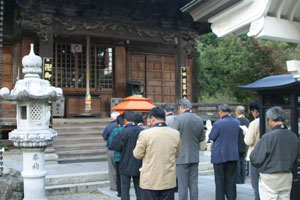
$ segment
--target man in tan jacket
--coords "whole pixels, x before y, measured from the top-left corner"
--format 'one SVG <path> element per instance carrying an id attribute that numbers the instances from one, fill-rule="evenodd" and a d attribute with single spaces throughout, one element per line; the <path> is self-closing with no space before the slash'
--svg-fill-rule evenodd
<path id="1" fill-rule="evenodd" d="M 150 114 L 152 128 L 141 131 L 137 141 L 136 146 L 133 152 L 134 157 L 138 159 L 142 159 L 142 168 L 140 168 L 140 180 L 141 196 L 143 200 L 152 200 L 156 199 L 165 200 L 174 200 L 174 189 L 176 186 L 176 158 L 179 154 L 180 148 L 180 135 L 178 131 L 169 127 L 165 123 L 165 111 L 161 108 L 158 107 L 151 109 Z"/>

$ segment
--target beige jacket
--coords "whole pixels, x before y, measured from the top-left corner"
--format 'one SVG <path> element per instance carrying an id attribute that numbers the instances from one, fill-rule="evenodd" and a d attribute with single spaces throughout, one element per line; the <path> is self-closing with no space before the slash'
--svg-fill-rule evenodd
<path id="1" fill-rule="evenodd" d="M 244 138 L 244 143 L 250 147 L 248 147 L 247 158 L 245 159 L 250 160 L 249 157 L 255 146 L 258 142 L 260 138 L 260 130 L 259 126 L 260 122 L 258 117 L 257 119 L 253 120 L 249 125 L 248 131 L 247 132 Z"/>
<path id="2" fill-rule="evenodd" d="M 176 187 L 176 158 L 179 154 L 180 148 L 180 135 L 178 131 L 169 127 L 164 126 L 162 127 L 155 127 L 141 131 L 134 150 L 133 153 L 134 157 L 138 159 L 143 159 L 142 163 L 142 167 L 140 169 L 140 186 L 142 189 L 155 190 L 162 190 L 174 188 Z"/>

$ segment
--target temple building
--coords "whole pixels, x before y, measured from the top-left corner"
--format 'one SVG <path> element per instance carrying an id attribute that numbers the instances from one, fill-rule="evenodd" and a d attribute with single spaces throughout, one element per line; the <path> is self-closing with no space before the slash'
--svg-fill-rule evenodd
<path id="1" fill-rule="evenodd" d="M 180 8 L 192 1 L 189 0 L 70 0 L 1 0 L 1 7 L 2 44 L 1 49 L 2 58 L 0 79 L 1 87 L 12 89 L 17 79 L 23 78 L 21 58 L 29 53 L 30 44 L 34 43 L 35 53 L 43 58 L 43 76 L 50 81 L 52 85 L 63 89 L 64 99 L 53 103 L 61 109 L 56 115 L 62 117 L 86 116 L 107 117 L 111 111 L 111 98 L 122 98 L 134 94 L 139 94 L 157 103 L 175 102 L 183 97 L 187 97 L 193 102 L 198 102 L 197 71 L 197 35 L 211 31 L 209 23 L 194 22 L 190 14 L 182 12 Z M 15 118 L 15 105 L 1 100 L 2 119 Z M 91 97 L 90 113 L 85 110 L 87 97 Z"/>

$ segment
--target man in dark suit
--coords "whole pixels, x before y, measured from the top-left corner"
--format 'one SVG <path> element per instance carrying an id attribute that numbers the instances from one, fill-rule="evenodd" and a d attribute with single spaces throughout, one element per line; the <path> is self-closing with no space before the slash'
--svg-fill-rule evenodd
<path id="1" fill-rule="evenodd" d="M 238 139 L 240 131 L 240 122 L 236 119 L 229 116 L 230 112 L 230 107 L 225 104 L 219 106 L 219 115 L 220 119 L 215 122 L 208 138 L 213 141 L 213 146 L 212 150 L 211 161 L 214 166 L 214 170 L 216 190 L 216 200 L 225 200 L 225 194 L 228 200 L 236 200 L 236 175 L 237 161 L 239 160 L 238 143 Z"/>
<path id="2" fill-rule="evenodd" d="M 124 111 L 124 119 L 125 127 L 115 138 L 113 145 L 113 149 L 119 152 L 121 152 L 121 156 L 119 164 L 119 170 L 121 182 L 121 200 L 130 200 L 130 195 L 129 195 L 131 179 L 132 177 L 133 181 L 137 200 L 141 200 L 141 194 L 139 184 L 140 174 L 139 170 L 142 165 L 142 161 L 136 159 L 133 155 L 133 151 L 136 145 L 137 140 L 140 132 L 144 129 L 134 123 L 135 115 L 132 111 Z"/>
<path id="3" fill-rule="evenodd" d="M 192 105 L 188 99 L 181 99 L 178 104 L 179 106 L 179 115 L 175 117 L 173 122 L 171 125 L 172 128 L 179 130 L 180 134 L 181 143 L 180 154 L 176 161 L 176 173 L 178 181 L 178 186 L 179 200 L 184 200 L 188 199 L 188 188 L 190 192 L 190 200 L 198 200 L 198 174 L 199 152 L 200 142 L 204 141 L 205 137 L 203 121 L 199 116 L 191 112 Z"/>

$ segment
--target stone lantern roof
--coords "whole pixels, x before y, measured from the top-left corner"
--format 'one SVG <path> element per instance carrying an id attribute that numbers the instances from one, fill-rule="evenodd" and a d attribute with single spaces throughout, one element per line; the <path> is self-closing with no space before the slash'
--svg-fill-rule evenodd
<path id="1" fill-rule="evenodd" d="M 56 88 L 50 85 L 48 81 L 41 79 L 39 74 L 43 73 L 42 72 L 42 60 L 40 56 L 35 55 L 33 48 L 33 44 L 31 44 L 31 49 L 29 55 L 23 57 L 22 61 L 23 67 L 24 65 L 23 72 L 25 75 L 24 79 L 18 80 L 13 90 L 9 91 L 9 89 L 5 87 L 0 90 L 0 96 L 7 100 L 17 101 L 38 100 L 54 100 L 58 99 L 62 96 L 63 92 L 61 88 Z"/>

